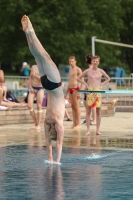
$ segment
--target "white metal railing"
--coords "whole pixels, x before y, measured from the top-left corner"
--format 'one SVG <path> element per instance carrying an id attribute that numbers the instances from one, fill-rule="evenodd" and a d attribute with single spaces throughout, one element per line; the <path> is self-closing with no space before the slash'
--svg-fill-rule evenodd
<path id="1" fill-rule="evenodd" d="M 22 96 L 27 92 L 29 85 L 29 78 L 24 76 L 5 76 L 5 85 L 6 85 L 8 90 L 12 91 L 15 96 Z M 109 90 L 107 89 L 116 90 L 133 90 L 133 77 L 123 78 L 119 78 L 113 77 L 109 83 L 110 84 L 106 84 L 106 86 L 102 89 Z M 124 106 L 133 107 L 133 95 L 118 95 L 114 94 L 116 95 L 103 95 L 103 98 L 106 98 L 108 101 L 108 99 L 119 98 L 118 106 Z M 65 93 L 66 90 L 68 85 L 69 77 L 61 77 L 62 81 L 63 89 Z M 83 99 L 83 94 L 81 96 Z M 104 80 L 103 78 L 102 82 Z"/>

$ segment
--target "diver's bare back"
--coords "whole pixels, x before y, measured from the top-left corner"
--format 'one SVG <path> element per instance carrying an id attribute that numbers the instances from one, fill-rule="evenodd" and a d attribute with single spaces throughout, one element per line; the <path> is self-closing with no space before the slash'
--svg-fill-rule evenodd
<path id="1" fill-rule="evenodd" d="M 80 74 L 80 68 L 76 66 L 77 67 L 72 68 L 69 72 L 69 78 L 70 76 L 69 83 L 69 87 L 72 88 L 77 88 L 78 87 L 78 83 L 77 79 Z"/>

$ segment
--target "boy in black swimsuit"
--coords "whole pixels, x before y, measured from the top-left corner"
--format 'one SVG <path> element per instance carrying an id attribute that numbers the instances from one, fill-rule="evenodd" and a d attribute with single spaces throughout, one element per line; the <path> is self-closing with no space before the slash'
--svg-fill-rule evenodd
<path id="1" fill-rule="evenodd" d="M 61 84 L 61 78 L 58 70 L 57 67 L 43 47 L 37 37 L 35 33 L 31 23 L 29 19 L 25 14 L 22 18 L 21 23 L 22 23 L 23 31 L 25 32 L 30 51 L 35 58 L 39 71 L 41 77 L 41 81 L 43 86 L 47 91 L 48 95 L 48 102 L 46 114 L 44 124 L 45 130 L 46 144 L 48 156 L 48 162 L 51 164 L 59 164 L 61 156 L 62 150 L 62 145 L 64 133 L 63 121 L 65 112 L 65 106 L 63 90 Z M 57 133 L 56 150 L 56 159 L 57 160 L 53 161 L 52 150 L 52 144 L 50 138 L 50 136 L 51 132 L 53 136 L 53 131 L 56 135 Z"/>

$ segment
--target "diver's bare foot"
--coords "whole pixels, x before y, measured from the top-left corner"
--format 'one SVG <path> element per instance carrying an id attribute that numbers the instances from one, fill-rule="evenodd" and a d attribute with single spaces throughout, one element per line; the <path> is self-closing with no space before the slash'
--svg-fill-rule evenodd
<path id="1" fill-rule="evenodd" d="M 24 15 L 21 20 L 22 28 L 25 33 L 27 30 L 28 24 L 28 20 L 26 15 Z"/>
<path id="2" fill-rule="evenodd" d="M 98 131 L 97 130 L 96 135 L 100 135 L 102 134 Z"/>
<path id="3" fill-rule="evenodd" d="M 90 135 L 90 131 L 87 131 L 86 135 Z"/>
<path id="4" fill-rule="evenodd" d="M 27 33 L 29 32 L 33 32 L 33 28 L 30 20 L 28 17 L 29 16 L 24 15 L 21 20 L 22 26 L 23 31 Z"/>

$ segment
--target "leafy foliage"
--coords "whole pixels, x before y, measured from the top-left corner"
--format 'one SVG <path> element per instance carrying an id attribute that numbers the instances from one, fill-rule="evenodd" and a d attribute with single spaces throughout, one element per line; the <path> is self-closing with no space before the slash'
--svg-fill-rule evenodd
<path id="1" fill-rule="evenodd" d="M 120 37 L 123 42 L 124 43 L 129 44 L 133 44 L 133 17 L 132 19 L 133 13 L 133 1 L 131 0 L 125 0 L 127 1 L 122 0 L 122 4 L 121 2 L 122 7 L 123 17 L 122 17 L 124 25 L 122 31 L 121 29 Z M 129 66 L 129 69 L 132 74 L 133 72 L 133 49 L 128 48 L 124 48 L 123 50 L 122 48 L 121 56 L 121 60 Z"/>
<path id="2" fill-rule="evenodd" d="M 23 61 L 28 61 L 31 65 L 35 62 L 33 57 L 29 51 L 25 35 L 22 30 L 20 21 L 22 16 L 25 14 L 29 16 L 32 22 L 37 35 L 42 44 L 48 52 L 56 64 L 68 64 L 68 57 L 72 55 L 76 56 L 79 66 L 83 68 L 87 67 L 84 61 L 84 57 L 86 53 L 91 52 L 91 37 L 95 36 L 100 39 L 113 41 L 127 43 L 131 43 L 133 39 L 132 33 L 133 25 L 132 19 L 133 5 L 132 0 L 108 0 L 70 0 L 72 1 L 65 0 L 61 1 L 57 0 L 38 0 L 34 1 L 30 0 L 0 0 L 0 11 L 1 15 L 0 22 L 1 26 L 0 33 L 0 61 L 4 63 L 12 63 L 13 66 L 18 66 L 18 71 Z M 129 66 L 131 71 L 132 61 L 131 56 L 132 50 L 128 49 L 125 51 L 121 48 L 114 46 L 104 44 L 96 43 L 96 54 L 100 55 L 101 59 L 101 66 Z"/>

